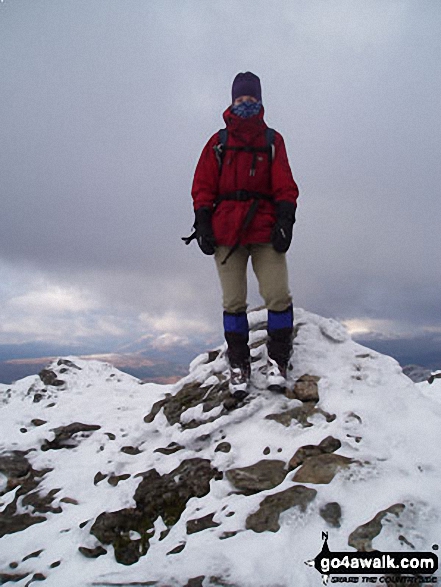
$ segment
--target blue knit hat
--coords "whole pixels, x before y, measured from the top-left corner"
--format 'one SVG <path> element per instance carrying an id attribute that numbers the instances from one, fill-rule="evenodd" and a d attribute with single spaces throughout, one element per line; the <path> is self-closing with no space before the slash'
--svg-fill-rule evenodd
<path id="1" fill-rule="evenodd" d="M 238 73 L 235 78 L 233 82 L 232 89 L 232 100 L 233 104 L 238 97 L 243 96 L 251 96 L 260 101 L 262 100 L 261 91 L 261 86 L 259 77 L 249 71 L 244 73 Z"/>

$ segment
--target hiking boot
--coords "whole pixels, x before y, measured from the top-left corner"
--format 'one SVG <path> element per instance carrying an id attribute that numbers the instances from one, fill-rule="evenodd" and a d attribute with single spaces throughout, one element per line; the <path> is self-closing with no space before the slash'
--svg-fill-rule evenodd
<path id="1" fill-rule="evenodd" d="M 230 381 L 229 386 L 231 394 L 238 399 L 242 399 L 248 395 L 247 390 L 248 383 L 250 379 L 251 373 L 251 365 L 249 359 L 239 364 L 230 365 Z"/>
<path id="2" fill-rule="evenodd" d="M 271 391 L 276 392 L 282 393 L 285 391 L 287 384 L 287 365 L 278 363 L 274 360 L 268 357 L 267 376 L 267 389 Z"/>

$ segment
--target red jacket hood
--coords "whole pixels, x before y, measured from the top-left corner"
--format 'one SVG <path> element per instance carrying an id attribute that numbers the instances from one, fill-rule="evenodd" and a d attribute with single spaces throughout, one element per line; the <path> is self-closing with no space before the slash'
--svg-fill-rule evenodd
<path id="1" fill-rule="evenodd" d="M 249 118 L 242 118 L 236 115 L 232 111 L 232 106 L 229 106 L 223 114 L 224 121 L 230 134 L 238 141 L 247 144 L 253 142 L 254 140 L 267 126 L 264 120 L 264 107 L 262 106 L 258 114 Z"/>

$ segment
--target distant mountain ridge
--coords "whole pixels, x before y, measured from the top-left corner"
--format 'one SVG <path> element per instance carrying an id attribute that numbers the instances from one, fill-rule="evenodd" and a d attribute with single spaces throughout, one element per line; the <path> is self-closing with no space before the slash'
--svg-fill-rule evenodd
<path id="1" fill-rule="evenodd" d="M 165 358 L 150 359 L 137 354 L 127 354 L 105 353 L 101 354 L 80 355 L 81 359 L 86 360 L 96 360 L 109 361 L 117 368 L 144 381 L 149 381 L 159 383 L 174 383 L 188 372 L 188 366 L 183 363 L 177 363 Z M 0 381 L 6 383 L 10 383 L 24 377 L 41 370 L 49 363 L 53 361 L 56 357 L 52 356 L 26 359 L 14 359 L 7 361 L 0 362 Z"/>

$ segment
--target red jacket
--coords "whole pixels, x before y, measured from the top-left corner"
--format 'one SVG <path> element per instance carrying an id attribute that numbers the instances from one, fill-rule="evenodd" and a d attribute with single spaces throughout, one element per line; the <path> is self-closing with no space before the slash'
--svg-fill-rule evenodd
<path id="1" fill-rule="evenodd" d="M 271 165 L 267 153 L 258 152 L 254 176 L 250 174 L 254 154 L 250 152 L 225 150 L 221 174 L 219 174 L 219 165 L 214 148 L 219 142 L 218 132 L 213 135 L 204 148 L 196 168 L 192 189 L 195 210 L 204 207 L 214 208 L 212 223 L 215 240 L 218 245 L 233 246 L 238 239 L 244 219 L 252 201 L 223 200 L 215 207 L 215 200 L 220 195 L 242 190 L 262 193 L 271 195 L 275 202 L 285 200 L 295 204 L 299 193 L 291 172 L 282 136 L 276 131 L 274 145 L 276 150 Z M 263 106 L 258 115 L 244 119 L 233 114 L 230 106 L 223 115 L 228 131 L 228 146 L 245 146 L 266 147 L 265 129 L 268 127 L 263 119 L 264 111 Z M 257 211 L 252 221 L 240 239 L 240 245 L 271 242 L 271 233 L 276 219 L 274 202 L 260 199 Z"/>

